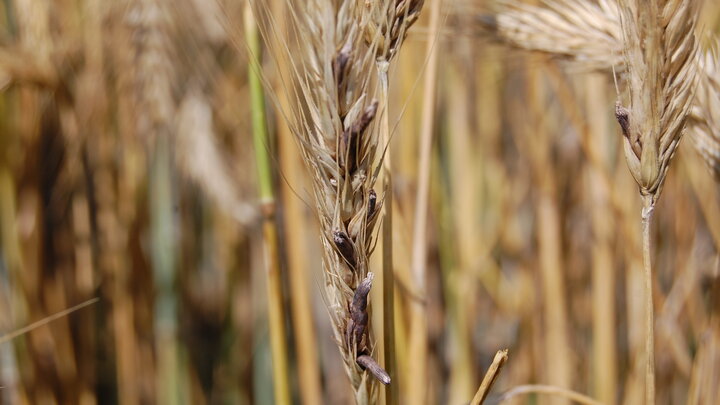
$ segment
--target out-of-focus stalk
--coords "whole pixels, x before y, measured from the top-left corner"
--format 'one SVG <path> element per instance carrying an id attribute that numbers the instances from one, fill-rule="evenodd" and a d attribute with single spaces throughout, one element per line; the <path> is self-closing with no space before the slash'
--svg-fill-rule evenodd
<path id="1" fill-rule="evenodd" d="M 306 405 L 322 405 L 322 394 L 318 353 L 318 343 L 313 312 L 310 278 L 311 274 L 309 267 L 306 237 L 298 237 L 306 232 L 310 223 L 305 215 L 303 203 L 295 193 L 294 187 L 302 184 L 304 172 L 300 151 L 296 144 L 292 133 L 284 122 L 278 122 L 278 138 L 280 166 L 286 181 L 281 182 L 281 200 L 285 230 L 283 235 L 287 253 L 287 272 L 289 280 L 291 313 L 297 360 L 297 370 L 301 402 Z M 285 0 L 273 0 L 272 5 L 274 15 L 285 15 Z M 291 67 L 286 64 L 287 60 L 280 57 L 277 61 L 279 71 L 290 72 Z M 282 97 L 277 100 L 282 106 L 281 111 L 290 111 L 287 98 Z M 278 95 L 282 90 L 282 81 L 278 80 Z"/>
<path id="2" fill-rule="evenodd" d="M 170 144 L 167 134 L 158 134 L 151 162 L 150 196 L 152 255 L 154 278 L 157 294 L 155 304 L 155 336 L 158 361 L 158 402 L 166 404 L 183 404 L 187 396 L 181 394 L 181 390 L 185 385 L 180 382 L 181 361 L 179 344 L 177 340 L 178 332 L 178 314 L 175 290 L 176 270 L 175 256 L 177 251 L 173 229 L 173 216 L 174 208 L 172 190 L 172 177 Z"/>
<path id="3" fill-rule="evenodd" d="M 267 293 L 271 351 L 272 355 L 275 404 L 284 405 L 291 403 L 285 337 L 285 319 L 283 305 L 282 283 L 280 274 L 278 240 L 276 222 L 272 175 L 268 150 L 269 143 L 266 124 L 265 109 L 265 102 L 260 75 L 260 64 L 258 63 L 261 51 L 259 37 L 249 1 L 245 8 L 245 31 L 247 44 L 251 53 L 250 58 L 249 81 L 251 101 L 253 140 L 257 169 L 257 178 L 263 216 L 263 234 L 265 249 L 265 268 L 267 276 Z"/>
<path id="4" fill-rule="evenodd" d="M 420 154 L 418 165 L 418 181 L 416 198 L 413 235 L 412 266 L 413 286 L 416 292 L 422 297 L 426 297 L 427 249 L 427 243 L 426 239 L 428 208 L 431 158 L 434 123 L 434 114 L 438 65 L 438 52 L 435 41 L 438 36 L 440 25 L 440 7 L 443 0 L 435 0 L 432 4 L 430 14 L 430 33 L 426 50 L 428 65 L 424 75 L 423 122 L 421 127 Z M 416 386 L 407 391 L 407 397 L 408 403 L 417 404 L 424 404 L 427 400 L 427 393 L 428 373 L 427 369 L 428 351 L 427 311 L 424 302 L 412 301 L 410 309 L 411 314 L 409 352 Z"/>
<path id="5" fill-rule="evenodd" d="M 400 384 L 397 378 L 397 359 L 395 351 L 394 295 L 395 281 L 393 263 L 392 213 L 393 199 L 392 170 L 390 152 L 384 156 L 383 165 L 383 187 L 386 191 L 383 208 L 382 241 L 382 331 L 385 368 L 394 383 L 386 387 L 385 394 L 385 403 L 393 405 L 398 403 L 399 389 Z M 388 145 L 390 141 L 389 112 L 389 102 L 388 63 L 383 61 L 378 64 L 381 89 L 381 103 L 383 110 L 382 114 L 381 135 L 382 145 Z"/>

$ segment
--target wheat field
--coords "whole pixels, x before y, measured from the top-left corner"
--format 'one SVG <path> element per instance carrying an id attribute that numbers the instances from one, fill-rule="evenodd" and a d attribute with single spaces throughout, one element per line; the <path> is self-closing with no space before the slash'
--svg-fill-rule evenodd
<path id="1" fill-rule="evenodd" d="M 709 0 L 6 0 L 0 2 L 0 404 L 37 405 L 253 404 L 430 405 L 501 404 L 710 405 L 720 403 L 720 36 L 720 3 Z"/>

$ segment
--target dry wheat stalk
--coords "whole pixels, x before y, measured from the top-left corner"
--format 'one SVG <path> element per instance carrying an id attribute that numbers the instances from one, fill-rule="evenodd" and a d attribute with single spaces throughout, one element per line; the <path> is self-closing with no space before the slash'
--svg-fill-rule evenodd
<path id="1" fill-rule="evenodd" d="M 548 53 L 573 68 L 609 71 L 614 67 L 619 74 L 624 71 L 623 41 L 617 2 L 613 0 L 545 0 L 546 7 L 524 5 L 514 1 L 503 1 L 504 6 L 497 15 L 482 18 L 484 25 L 492 30 L 498 39 L 521 49 Z M 716 179 L 720 179 L 720 118 L 718 114 L 720 103 L 720 71 L 717 52 L 711 49 L 703 54 L 699 52 L 697 61 L 700 66 L 700 90 L 692 108 L 687 131 L 695 147 L 712 171 Z"/>
<path id="2" fill-rule="evenodd" d="M 373 276 L 369 269 L 369 257 L 373 249 L 374 230 L 383 200 L 374 189 L 379 165 L 380 142 L 376 122 L 378 102 L 373 100 L 378 88 L 373 66 L 377 49 L 377 41 L 365 41 L 356 0 L 310 0 L 302 2 L 288 2 L 290 34 L 275 47 L 275 57 L 286 61 L 291 71 L 289 77 L 282 77 L 291 107 L 285 112 L 289 127 L 299 144 L 304 161 L 312 176 L 316 208 L 322 230 L 323 262 L 325 273 L 325 296 L 336 340 L 354 391 L 355 402 L 359 404 L 373 403 L 377 391 L 370 374 L 385 384 L 391 383 L 389 377 L 372 357 L 374 346 L 368 316 L 368 294 L 372 285 Z M 275 42 L 268 40 L 279 32 L 272 15 L 263 2 L 256 2 L 254 7 L 263 34 L 272 47 Z M 371 3 L 369 13 L 375 11 Z"/>

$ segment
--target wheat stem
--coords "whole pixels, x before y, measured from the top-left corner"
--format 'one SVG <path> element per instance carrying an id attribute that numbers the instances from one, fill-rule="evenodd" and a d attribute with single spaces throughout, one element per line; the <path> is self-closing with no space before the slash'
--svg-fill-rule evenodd
<path id="1" fill-rule="evenodd" d="M 650 235 L 652 216 L 654 209 L 654 205 L 650 196 L 645 196 L 643 199 L 642 222 L 644 275 L 645 279 L 645 289 L 646 337 L 645 343 L 646 347 L 646 404 L 655 405 L 655 375 L 654 352 L 654 315 L 652 289 L 652 277 Z"/>
<path id="2" fill-rule="evenodd" d="M 395 349 L 394 310 L 394 289 L 395 285 L 393 264 L 392 223 L 392 169 L 390 155 L 389 153 L 384 156 L 383 163 L 383 187 L 386 191 L 382 227 L 382 282 L 383 310 L 382 314 L 383 332 L 383 345 L 386 371 L 394 382 L 386 387 L 385 396 L 385 404 L 394 405 L 398 403 L 399 382 L 396 376 L 397 363 Z M 389 102 L 388 63 L 384 61 L 378 61 L 377 65 L 381 92 L 382 117 L 381 132 L 381 144 L 388 146 L 390 141 L 389 108 Z"/>
<path id="3" fill-rule="evenodd" d="M 493 384 L 498 376 L 500 371 L 508 358 L 508 349 L 498 350 L 491 365 L 488 369 L 484 377 L 478 390 L 469 405 L 479 405 L 483 404 L 488 395 Z"/>
<path id="4" fill-rule="evenodd" d="M 538 385 L 525 385 L 517 386 L 503 394 L 497 402 L 499 404 L 507 401 L 519 395 L 532 393 L 552 395 L 568 399 L 581 404 L 590 405 L 604 405 L 600 402 L 583 394 L 567 389 L 548 385 L 536 384 Z"/>
<path id="5" fill-rule="evenodd" d="M 261 51 L 258 33 L 249 1 L 245 8 L 245 22 L 246 38 L 251 56 L 250 60 L 251 66 L 248 73 L 251 101 L 253 142 L 257 169 L 259 196 L 263 205 L 263 232 L 265 251 L 265 261 L 267 276 L 267 288 L 268 310 L 275 400 L 275 404 L 286 405 L 291 404 L 290 391 L 287 377 L 288 373 L 287 356 L 286 352 L 282 284 L 279 263 L 278 237 L 277 233 L 275 212 L 275 202 L 272 184 L 272 174 L 268 149 L 268 138 L 265 113 L 265 103 L 260 73 L 259 56 Z"/>
<path id="6" fill-rule="evenodd" d="M 431 158 L 434 123 L 434 111 L 436 95 L 436 84 L 438 68 L 437 50 L 434 46 L 440 24 L 440 7 L 443 0 L 435 0 L 432 5 L 430 13 L 430 35 L 426 50 L 428 65 L 424 78 L 423 110 L 423 121 L 421 126 L 420 143 L 420 155 L 418 165 L 418 181 L 415 205 L 412 258 L 412 273 L 415 291 L 424 297 L 426 292 L 427 254 L 427 247 L 426 240 Z M 427 398 L 427 363 L 428 359 L 427 350 L 427 314 L 425 303 L 414 301 L 411 305 L 411 316 L 410 357 L 414 363 L 411 369 L 414 374 L 413 380 L 417 385 L 410 393 L 409 403 L 418 404 L 426 403 Z"/>

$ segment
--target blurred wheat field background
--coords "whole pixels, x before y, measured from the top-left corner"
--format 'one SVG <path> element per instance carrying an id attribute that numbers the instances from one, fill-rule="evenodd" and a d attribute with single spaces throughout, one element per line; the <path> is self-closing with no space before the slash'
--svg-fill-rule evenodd
<path id="1" fill-rule="evenodd" d="M 623 154 L 623 131 L 616 121 L 616 87 L 625 95 L 623 51 L 613 14 L 592 14 L 584 4 L 616 10 L 612 0 L 522 1 L 469 0 L 377 1 L 407 10 L 393 15 L 401 39 L 378 44 L 355 33 L 354 27 L 311 25 L 323 15 L 292 16 L 291 10 L 312 10 L 304 4 L 376 4 L 364 1 L 120 0 L 3 0 L 0 5 L 0 404 L 358 404 L 642 404 L 645 400 L 645 307 L 640 193 Z M 687 127 L 696 131 L 681 138 L 655 208 L 650 236 L 653 271 L 656 403 L 710 405 L 720 403 L 720 130 L 720 64 L 711 47 L 720 31 L 720 3 L 700 0 L 696 32 L 708 77 L 699 80 Z M 328 224 L 312 159 L 297 138 L 297 125 L 334 112 L 312 106 L 324 93 L 304 100 L 292 75 L 309 66 L 299 62 L 309 40 L 296 28 L 303 25 L 353 39 L 346 66 L 342 47 L 331 48 L 328 82 L 348 95 L 355 79 L 358 92 L 351 107 L 340 102 L 334 124 L 342 131 L 364 122 L 368 160 L 336 154 L 332 146 L 324 156 L 353 177 L 352 214 L 362 225 L 357 237 L 353 221 Z M 486 398 L 474 398 L 498 350 L 508 349 Z M 363 355 L 387 369 L 390 386 L 376 383 L 369 367 L 354 364 Z M 372 282 L 367 309 L 357 293 L 363 280 Z M 387 66 L 388 94 L 382 92 L 383 66 Z M 367 48 L 374 58 L 358 58 L 358 50 Z"/>

